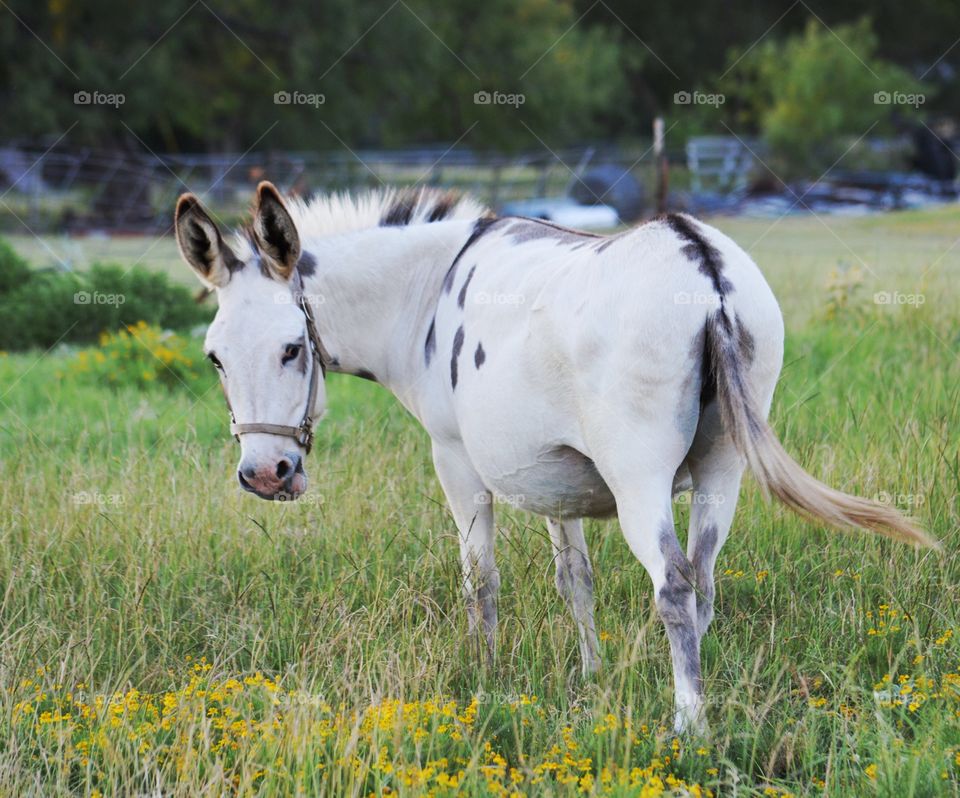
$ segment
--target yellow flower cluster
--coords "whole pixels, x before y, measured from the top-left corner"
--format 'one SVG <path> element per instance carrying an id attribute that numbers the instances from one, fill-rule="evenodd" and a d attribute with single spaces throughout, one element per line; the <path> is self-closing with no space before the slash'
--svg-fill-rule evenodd
<path id="1" fill-rule="evenodd" d="M 887 637 L 901 630 L 901 621 L 911 621 L 910 614 L 896 609 L 885 603 L 879 605 L 876 611 L 869 610 L 865 612 L 865 619 L 870 622 L 870 627 L 867 632 L 868 636 Z"/>
<path id="2" fill-rule="evenodd" d="M 671 767 L 683 757 L 680 742 L 661 728 L 652 730 L 612 714 L 602 717 L 593 729 L 595 735 L 651 744 L 656 754 L 647 762 L 629 766 L 598 761 L 584 749 L 583 737 L 590 741 L 589 726 L 580 730 L 580 739 L 571 725 L 564 728 L 557 743 L 540 756 L 499 749 L 486 721 L 480 722 L 481 698 L 464 701 L 443 698 L 409 701 L 389 697 L 358 709 L 332 705 L 313 694 L 283 688 L 279 680 L 260 674 L 214 679 L 209 662 L 191 661 L 185 683 L 178 689 L 152 693 L 132 688 L 106 695 L 87 693 L 87 684 L 79 683 L 70 688 L 50 683 L 43 670 L 7 690 L 14 697 L 13 732 L 28 741 L 43 759 L 56 759 L 66 769 L 87 774 L 89 791 L 103 788 L 103 771 L 118 752 L 147 757 L 174 780 L 215 762 L 239 790 L 236 763 L 245 762 L 248 788 L 251 768 L 255 768 L 255 784 L 266 778 L 287 779 L 307 760 L 316 778 L 343 778 L 345 774 L 366 793 L 388 795 L 398 792 L 440 797 L 464 791 L 509 798 L 558 788 L 569 794 L 712 797 L 711 790 L 678 777 Z M 547 718 L 535 695 L 521 695 L 500 708 L 514 719 Z M 697 762 L 704 762 L 710 751 L 702 747 L 690 752 Z"/>
<path id="3" fill-rule="evenodd" d="M 924 705 L 931 702 L 946 703 L 954 717 L 960 718 L 960 670 L 944 674 L 939 681 L 924 675 L 899 674 L 895 680 L 888 674 L 880 682 L 874 685 L 874 695 L 880 706 L 885 708 L 906 707 L 909 712 L 916 712 Z"/>
<path id="4" fill-rule="evenodd" d="M 170 386 L 196 379 L 195 358 L 189 351 L 189 342 L 185 339 L 140 321 L 119 331 L 101 333 L 97 347 L 79 351 L 68 368 L 73 375 L 92 378 L 101 383 L 116 387 L 133 384 L 142 386 L 157 382 Z"/>

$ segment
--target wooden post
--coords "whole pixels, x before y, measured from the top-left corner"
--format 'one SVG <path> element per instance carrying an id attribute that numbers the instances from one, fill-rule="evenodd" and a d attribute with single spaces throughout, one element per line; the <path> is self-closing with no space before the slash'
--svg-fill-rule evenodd
<path id="1" fill-rule="evenodd" d="M 669 181 L 669 165 L 665 147 L 664 119 L 658 115 L 653 121 L 653 135 L 654 167 L 656 178 L 656 199 L 657 213 L 661 214 L 666 212 Z"/>

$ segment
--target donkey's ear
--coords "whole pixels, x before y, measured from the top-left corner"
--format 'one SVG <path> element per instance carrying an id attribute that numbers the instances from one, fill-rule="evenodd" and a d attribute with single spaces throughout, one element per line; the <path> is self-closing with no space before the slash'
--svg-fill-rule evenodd
<path id="1" fill-rule="evenodd" d="M 291 277 L 299 260 L 301 252 L 300 238 L 295 225 L 278 191 L 272 183 L 265 181 L 258 184 L 253 224 L 253 233 L 258 247 L 271 268 L 280 279 L 287 280 Z"/>
<path id="2" fill-rule="evenodd" d="M 175 228 L 178 247 L 183 258 L 194 270 L 202 282 L 209 288 L 220 288 L 228 282 L 231 271 L 236 269 L 240 261 L 224 241 L 215 223 L 203 209 L 197 197 L 190 192 L 179 196 L 175 212 Z"/>

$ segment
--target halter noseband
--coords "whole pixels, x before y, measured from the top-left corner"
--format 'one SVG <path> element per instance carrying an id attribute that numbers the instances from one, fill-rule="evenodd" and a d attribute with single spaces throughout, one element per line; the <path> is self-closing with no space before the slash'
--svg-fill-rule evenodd
<path id="1" fill-rule="evenodd" d="M 317 392 L 319 375 L 326 375 L 326 361 L 330 360 L 317 332 L 311 310 L 302 292 L 297 293 L 297 305 L 304 314 L 307 334 L 307 345 L 312 360 L 311 375 L 305 410 L 300 424 L 296 427 L 292 426 L 257 422 L 240 424 L 236 423 L 234 414 L 228 398 L 227 403 L 231 418 L 230 432 L 239 440 L 240 434 L 261 433 L 285 436 L 295 439 L 305 450 L 308 455 L 311 450 L 314 436 L 313 428 L 314 420 L 312 416 Z"/>

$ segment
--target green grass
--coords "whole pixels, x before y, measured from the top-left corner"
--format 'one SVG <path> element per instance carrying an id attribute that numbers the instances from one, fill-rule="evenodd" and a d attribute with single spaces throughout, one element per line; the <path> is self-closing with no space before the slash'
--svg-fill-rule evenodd
<path id="1" fill-rule="evenodd" d="M 239 493 L 233 477 L 238 450 L 227 434 L 227 413 L 212 377 L 189 392 L 111 390 L 63 376 L 67 354 L 0 357 L 0 794 L 270 794 L 467 793 L 564 795 L 590 791 L 626 795 L 672 789 L 667 774 L 718 795 L 821 794 L 919 796 L 960 793 L 960 565 L 957 561 L 960 401 L 960 259 L 954 211 L 940 211 L 858 220 L 790 219 L 777 223 L 723 219 L 719 224 L 754 253 L 781 299 L 789 330 L 786 363 L 771 418 L 786 446 L 808 469 L 840 488 L 872 496 L 884 491 L 917 516 L 945 544 L 942 558 L 873 537 L 825 531 L 763 501 L 753 481 L 747 479 L 731 536 L 719 559 L 717 618 L 703 646 L 711 735 L 707 741 L 672 741 L 669 656 L 646 576 L 630 554 L 615 523 L 589 522 L 605 670 L 591 683 L 579 678 L 575 627 L 553 588 L 549 543 L 541 520 L 504 509 L 498 516 L 501 579 L 499 662 L 487 672 L 465 640 L 454 527 L 431 469 L 428 437 L 381 388 L 351 378 L 329 378 L 330 408 L 308 463 L 312 492 L 298 504 L 268 504 Z M 828 274 L 844 264 L 861 265 L 863 281 L 832 314 L 826 305 Z M 923 305 L 883 306 L 872 299 L 876 291 L 925 294 Z M 459 778 L 459 788 L 440 785 L 440 772 Z M 397 719 L 393 699 L 408 703 Z"/>

